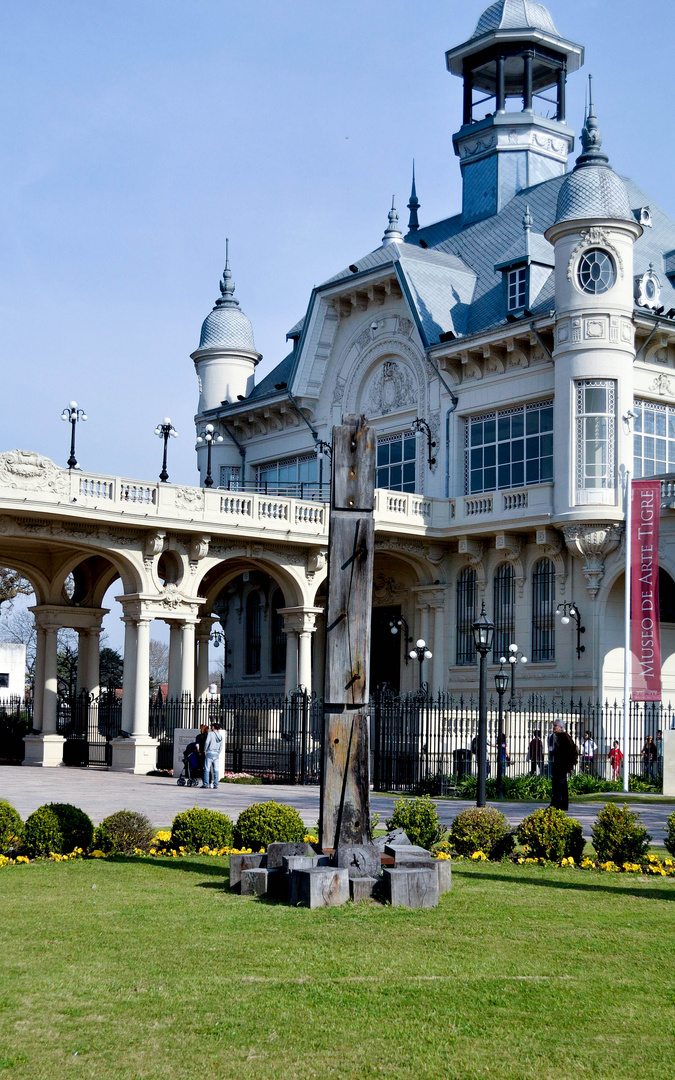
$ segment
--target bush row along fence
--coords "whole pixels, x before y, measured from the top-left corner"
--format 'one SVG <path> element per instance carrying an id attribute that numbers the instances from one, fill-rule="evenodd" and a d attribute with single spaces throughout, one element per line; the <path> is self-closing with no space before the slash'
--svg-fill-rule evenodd
<path id="1" fill-rule="evenodd" d="M 288 697 L 268 695 L 230 695 L 194 702 L 188 699 L 150 703 L 150 734 L 158 740 L 158 767 L 169 769 L 173 766 L 173 729 L 196 727 L 217 722 L 226 733 L 226 768 L 283 783 L 318 783 L 320 774 L 320 745 L 324 703 L 298 691 Z M 440 791 L 477 772 L 476 744 L 478 713 L 476 700 L 442 694 L 432 697 L 422 693 L 403 695 L 379 692 L 371 704 L 371 763 L 376 790 L 415 791 L 431 779 L 437 779 Z M 611 752 L 615 739 L 623 749 L 623 708 L 619 705 L 550 701 L 534 697 L 503 713 L 508 755 L 505 776 L 548 772 L 548 739 L 554 718 L 561 717 L 580 752 L 577 772 L 589 772 L 599 779 L 614 779 L 615 767 Z M 60 702 L 58 714 L 58 733 L 65 737 L 64 762 L 69 765 L 106 767 L 112 760 L 111 740 L 122 735 L 121 702 L 114 695 L 91 698 L 84 692 L 73 703 Z M 662 772 L 657 733 L 675 725 L 675 711 L 658 703 L 631 703 L 629 772 L 657 780 Z M 23 736 L 32 730 L 32 704 L 17 699 L 0 703 L 0 760 L 23 760 Z M 488 712 L 488 762 L 490 774 L 495 775 L 498 737 L 498 712 L 492 700 Z M 592 761 L 581 754 L 582 742 L 587 729 L 596 745 Z M 655 740 L 654 751 L 644 752 L 649 735 Z"/>

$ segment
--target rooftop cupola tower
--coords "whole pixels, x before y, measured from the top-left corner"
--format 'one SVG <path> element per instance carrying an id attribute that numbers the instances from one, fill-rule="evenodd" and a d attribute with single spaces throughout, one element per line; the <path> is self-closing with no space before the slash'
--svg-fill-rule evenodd
<path id="1" fill-rule="evenodd" d="M 213 309 L 203 322 L 198 350 L 191 354 L 198 376 L 200 393 L 198 409 L 198 415 L 218 407 L 224 402 L 233 402 L 239 397 L 246 397 L 254 387 L 254 368 L 261 358 L 255 346 L 252 324 L 239 305 L 239 301 L 234 297 L 235 287 L 229 260 L 229 240 L 226 240 L 226 262 L 220 286 L 220 296 L 216 301 Z"/>
<path id="2" fill-rule="evenodd" d="M 521 190 L 565 173 L 568 155 L 574 148 L 574 134 L 566 124 L 565 88 L 567 75 L 583 66 L 584 48 L 561 37 L 546 7 L 531 0 L 497 0 L 482 13 L 471 39 L 446 53 L 447 69 L 464 80 L 463 125 L 453 139 L 456 154 L 460 157 L 463 180 L 463 224 L 469 224 L 497 213 Z"/>

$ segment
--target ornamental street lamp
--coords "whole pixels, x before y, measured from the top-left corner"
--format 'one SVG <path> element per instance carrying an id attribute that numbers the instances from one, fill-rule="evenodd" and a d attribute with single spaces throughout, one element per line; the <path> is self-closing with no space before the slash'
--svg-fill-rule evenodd
<path id="1" fill-rule="evenodd" d="M 221 694 L 223 689 L 224 676 L 231 668 L 231 664 L 228 659 L 231 654 L 231 649 L 224 631 L 222 628 L 217 630 L 213 629 L 209 636 L 209 640 L 213 642 L 214 648 L 219 648 L 222 643 L 224 649 L 223 664 L 223 672 L 221 675 Z"/>
<path id="2" fill-rule="evenodd" d="M 474 641 L 479 658 L 479 725 L 477 750 L 478 756 L 477 806 L 482 807 L 486 805 L 487 748 L 487 655 L 492 646 L 494 630 L 494 625 L 487 617 L 483 600 L 481 615 L 473 625 Z"/>
<path id="3" fill-rule="evenodd" d="M 508 673 L 503 670 L 503 663 L 499 671 L 494 675 L 496 691 L 498 695 L 499 705 L 498 736 L 497 777 L 497 798 L 502 800 L 503 796 L 502 788 L 504 757 L 502 746 L 504 737 L 503 728 L 503 701 L 504 695 L 508 689 L 509 677 Z"/>
<path id="4" fill-rule="evenodd" d="M 437 463 L 433 452 L 436 447 L 436 442 L 433 440 L 431 428 L 426 419 L 417 417 L 411 424 L 411 430 L 416 433 L 421 432 L 425 433 L 427 441 L 427 461 L 430 468 Z"/>
<path id="5" fill-rule="evenodd" d="M 81 420 L 86 422 L 87 416 L 83 409 L 78 408 L 77 402 L 71 401 L 67 407 L 63 409 L 61 416 L 61 420 L 70 422 L 72 427 L 71 438 L 70 455 L 67 464 L 69 469 L 79 468 L 75 454 L 76 423 Z"/>
<path id="6" fill-rule="evenodd" d="M 315 445 L 319 466 L 319 499 L 323 498 L 323 468 L 324 458 L 327 458 L 330 464 L 332 453 L 332 446 L 323 440 L 318 440 Z"/>
<path id="7" fill-rule="evenodd" d="M 417 640 L 416 645 L 409 653 L 409 657 L 412 659 L 418 659 L 420 666 L 420 690 L 422 690 L 424 686 L 422 675 L 423 671 L 423 662 L 432 658 L 433 654 L 427 647 L 426 642 L 421 638 Z"/>
<path id="8" fill-rule="evenodd" d="M 520 653 L 517 644 L 513 643 L 509 645 L 508 654 L 508 662 L 511 666 L 511 691 L 509 703 L 509 708 L 514 708 L 515 704 L 515 674 L 516 666 L 519 661 L 524 665 L 528 662 L 527 657 Z M 500 657 L 500 664 L 507 664 L 507 657 Z"/>
<path id="9" fill-rule="evenodd" d="M 409 654 L 405 647 L 408 643 L 412 643 L 413 639 L 409 634 L 409 628 L 406 620 L 402 617 L 390 619 L 389 624 L 390 631 L 392 635 L 397 635 L 401 631 L 403 632 L 404 654 L 404 661 L 407 666 L 409 662 Z"/>
<path id="10" fill-rule="evenodd" d="M 163 455 L 162 470 L 159 476 L 160 481 L 164 482 L 168 481 L 169 475 L 167 469 L 167 444 L 170 437 L 177 437 L 178 433 L 173 426 L 169 418 L 165 417 L 155 428 L 155 433 L 159 438 L 163 439 Z"/>
<path id="11" fill-rule="evenodd" d="M 574 621 L 576 626 L 576 634 L 577 638 L 576 649 L 578 660 L 585 651 L 585 646 L 581 644 L 581 635 L 586 632 L 586 628 L 581 625 L 581 616 L 577 605 L 572 602 L 559 603 L 556 609 L 556 615 L 561 616 L 561 624 L 565 626 L 569 625 L 571 619 Z"/>
<path id="12" fill-rule="evenodd" d="M 196 441 L 198 446 L 206 445 L 207 449 L 207 468 L 204 486 L 209 488 L 213 486 L 213 479 L 211 473 L 211 452 L 213 443 L 220 444 L 224 441 L 222 435 L 216 434 L 213 424 L 207 424 L 203 434 L 198 437 Z"/>

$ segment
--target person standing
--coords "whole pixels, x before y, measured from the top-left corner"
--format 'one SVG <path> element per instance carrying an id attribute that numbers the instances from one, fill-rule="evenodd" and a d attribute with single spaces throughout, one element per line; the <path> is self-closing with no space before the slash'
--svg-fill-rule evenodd
<path id="1" fill-rule="evenodd" d="M 204 768 L 202 788 L 208 788 L 212 786 L 214 789 L 218 789 L 219 777 L 219 757 L 223 742 L 223 738 L 218 725 L 214 723 L 208 732 L 204 747 L 205 756 L 204 761 Z M 211 782 L 211 774 L 213 774 L 213 782 Z"/>
<path id="2" fill-rule="evenodd" d="M 574 769 L 578 759 L 578 752 L 574 743 L 566 731 L 564 722 L 559 718 L 555 718 L 552 733 L 549 739 L 549 760 L 551 764 L 552 786 L 551 806 L 567 812 L 569 804 L 569 793 L 567 777 Z"/>
<path id="3" fill-rule="evenodd" d="M 534 775 L 537 771 L 542 772 L 544 757 L 543 747 L 540 730 L 536 730 L 528 746 L 528 759 L 530 762 L 530 772 Z"/>
<path id="4" fill-rule="evenodd" d="M 623 755 L 618 740 L 614 740 L 613 745 L 609 753 L 609 758 L 612 771 L 612 776 L 614 780 L 619 780 L 621 776 L 621 772 L 623 759 Z"/>
<path id="5" fill-rule="evenodd" d="M 584 732 L 584 738 L 581 749 L 581 759 L 582 771 L 589 775 L 593 775 L 594 756 L 597 749 L 597 745 L 593 739 L 591 732 L 588 730 Z"/>
<path id="6" fill-rule="evenodd" d="M 654 769 L 658 754 L 657 746 L 652 735 L 648 735 L 641 752 L 643 762 L 644 776 L 649 779 L 654 779 Z"/>
<path id="7" fill-rule="evenodd" d="M 662 781 L 663 778 L 663 752 L 664 746 L 662 729 L 657 731 L 656 741 L 657 753 L 657 778 Z"/>

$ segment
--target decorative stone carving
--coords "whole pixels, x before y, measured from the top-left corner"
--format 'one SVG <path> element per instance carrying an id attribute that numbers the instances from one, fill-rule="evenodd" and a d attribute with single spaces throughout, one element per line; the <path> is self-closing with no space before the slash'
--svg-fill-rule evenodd
<path id="1" fill-rule="evenodd" d="M 661 396 L 673 396 L 673 391 L 670 378 L 662 372 L 655 378 L 650 387 L 653 392 L 657 392 Z"/>
<path id="2" fill-rule="evenodd" d="M 175 493 L 175 502 L 176 508 L 188 511 L 197 512 L 203 511 L 204 505 L 204 493 L 202 489 L 191 487 L 178 487 Z"/>
<path id="3" fill-rule="evenodd" d="M 485 548 L 484 542 L 467 537 L 460 537 L 458 544 L 458 553 L 466 558 L 467 561 L 471 566 L 476 567 L 482 562 Z"/>
<path id="4" fill-rule="evenodd" d="M 407 366 L 390 360 L 384 362 L 382 366 L 371 379 L 365 397 L 365 410 L 367 415 L 386 415 L 394 411 L 416 404 L 417 396 L 417 390 L 413 376 Z"/>
<path id="5" fill-rule="evenodd" d="M 309 551 L 307 558 L 306 577 L 311 581 L 317 571 L 323 570 L 326 564 L 327 552 L 325 549 L 315 550 Z"/>
<path id="6" fill-rule="evenodd" d="M 200 560 L 204 558 L 208 555 L 211 536 L 202 534 L 191 539 L 189 555 L 190 561 L 195 564 Z"/>
<path id="7" fill-rule="evenodd" d="M 0 486 L 25 489 L 36 491 L 49 491 L 59 494 L 68 494 L 70 485 L 68 472 L 60 468 L 52 461 L 34 451 L 24 450 L 13 450 L 0 455 Z"/>
<path id="8" fill-rule="evenodd" d="M 622 526 L 618 524 L 598 523 L 594 524 L 565 525 L 562 530 L 567 547 L 573 557 L 582 561 L 584 574 L 586 578 L 588 592 L 594 599 L 597 595 L 605 573 L 605 560 L 618 546 L 621 538 Z"/>
<path id="9" fill-rule="evenodd" d="M 332 400 L 332 405 L 341 405 L 343 399 L 346 381 L 338 376 L 335 383 Z"/>
<path id="10" fill-rule="evenodd" d="M 147 569 L 150 569 L 154 558 L 158 555 L 162 553 L 166 536 L 166 532 L 161 530 L 157 530 L 146 535 L 143 548 L 144 562 Z"/>
<path id="11" fill-rule="evenodd" d="M 611 251 L 615 259 L 619 276 L 623 279 L 624 273 L 624 264 L 622 255 L 612 242 L 604 229 L 597 227 L 592 227 L 583 231 L 579 242 L 571 254 L 567 270 L 567 278 L 570 282 L 573 278 L 577 256 L 586 248 L 599 245 Z"/>
<path id="12" fill-rule="evenodd" d="M 412 336 L 414 329 L 414 325 L 411 320 L 404 316 L 397 316 L 397 328 L 399 333 L 408 337 Z"/>
<path id="13" fill-rule="evenodd" d="M 373 336 L 372 330 L 368 327 L 362 331 L 355 341 L 355 347 L 359 353 L 363 352 L 371 343 Z"/>
<path id="14" fill-rule="evenodd" d="M 405 585 L 379 572 L 374 575 L 373 582 L 373 601 L 381 606 L 397 604 L 400 603 L 402 598 L 408 591 Z"/>

